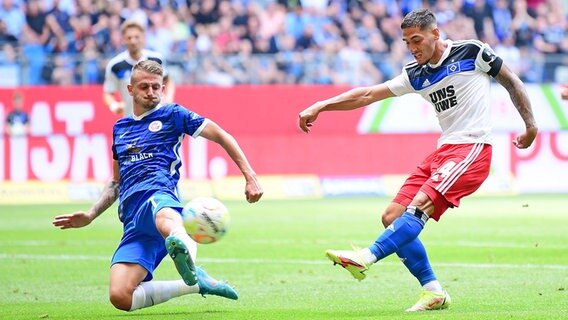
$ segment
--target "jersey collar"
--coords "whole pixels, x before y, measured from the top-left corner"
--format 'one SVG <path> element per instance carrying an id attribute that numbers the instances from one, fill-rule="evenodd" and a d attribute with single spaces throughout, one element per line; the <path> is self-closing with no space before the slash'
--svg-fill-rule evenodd
<path id="1" fill-rule="evenodd" d="M 432 68 L 436 68 L 440 66 L 449 55 L 451 50 L 452 44 L 453 42 L 450 40 L 448 39 L 444 41 L 447 45 L 447 47 L 444 51 L 440 59 L 437 64 L 432 64 L 428 63 L 428 66 Z"/>
<path id="2" fill-rule="evenodd" d="M 129 64 L 133 66 L 137 63 L 141 61 L 147 60 L 148 58 L 145 48 L 142 50 L 142 54 L 139 60 L 136 60 L 131 56 L 129 51 L 127 49 L 125 52 L 126 57 L 125 59 Z"/>
<path id="3" fill-rule="evenodd" d="M 141 120 L 147 116 L 158 110 L 163 106 L 162 103 L 159 103 L 157 106 L 150 110 L 144 113 L 139 116 L 132 114 L 133 119 L 136 120 Z"/>

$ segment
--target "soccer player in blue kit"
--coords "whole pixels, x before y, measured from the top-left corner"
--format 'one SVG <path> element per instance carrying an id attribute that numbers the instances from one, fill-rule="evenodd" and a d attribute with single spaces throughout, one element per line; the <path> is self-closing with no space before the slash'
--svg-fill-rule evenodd
<path id="1" fill-rule="evenodd" d="M 386 229 L 367 248 L 350 250 L 327 250 L 326 255 L 330 260 L 346 269 L 357 279 L 362 280 L 370 266 L 395 252 L 421 285 L 423 291 L 418 301 L 405 311 L 413 312 L 448 308 L 451 302 L 450 296 L 442 287 L 433 271 L 424 247 L 418 236 L 429 219 L 438 221 L 447 209 L 459 206 L 461 198 L 474 193 L 489 176 L 492 154 L 490 109 L 491 105 L 490 76 L 506 89 L 525 126 L 525 130 L 513 140 L 513 145 L 521 150 L 530 147 L 538 133 L 529 98 L 522 82 L 487 45 L 477 40 L 452 41 L 441 37 L 434 14 L 428 9 L 420 9 L 408 13 L 401 22 L 402 38 L 415 60 L 407 64 L 400 75 L 384 83 L 372 86 L 352 89 L 339 95 L 313 104 L 299 113 L 299 127 L 308 133 L 321 112 L 328 111 L 357 109 L 384 99 L 409 93 L 417 93 L 432 105 L 442 130 L 437 149 L 424 159 L 409 176 L 382 215 L 382 223 Z"/>
<path id="2" fill-rule="evenodd" d="M 185 135 L 200 136 L 217 143 L 223 147 L 242 172 L 246 182 L 245 187 L 246 200 L 250 203 L 256 202 L 262 197 L 263 191 L 245 155 L 235 139 L 214 122 L 174 103 L 163 105 L 161 101 L 164 88 L 162 65 L 148 59 L 134 65 L 128 91 L 133 98 L 134 114 L 116 121 L 113 130 L 113 177 L 105 187 L 100 197 L 88 211 L 80 211 L 55 217 L 53 225 L 62 229 L 85 227 L 119 199 L 118 215 L 124 227 L 123 237 L 112 258 L 110 273 L 109 294 L 111 303 L 118 309 L 128 311 L 152 306 L 182 295 L 193 293 L 215 295 L 237 300 L 238 295 L 227 283 L 215 280 L 201 268 L 194 265 L 198 245 L 186 234 L 181 215 L 182 206 L 176 192 L 181 162 L 178 151 Z M 152 280 L 154 271 L 164 257 L 169 254 L 183 280 L 163 281 Z"/>

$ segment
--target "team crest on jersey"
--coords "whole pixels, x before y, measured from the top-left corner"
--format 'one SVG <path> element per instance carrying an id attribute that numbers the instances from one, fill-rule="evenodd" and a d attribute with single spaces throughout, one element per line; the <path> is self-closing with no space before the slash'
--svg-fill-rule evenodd
<path id="1" fill-rule="evenodd" d="M 161 121 L 157 120 L 152 122 L 151 122 L 148 128 L 151 132 L 156 132 L 162 129 L 163 125 Z"/>
<path id="2" fill-rule="evenodd" d="M 447 66 L 447 73 L 448 75 L 460 72 L 461 70 L 459 61 L 457 62 L 452 63 Z"/>

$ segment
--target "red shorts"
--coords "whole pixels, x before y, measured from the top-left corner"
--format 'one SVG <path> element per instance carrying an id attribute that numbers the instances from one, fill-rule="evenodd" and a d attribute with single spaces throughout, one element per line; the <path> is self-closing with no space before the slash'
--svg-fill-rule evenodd
<path id="1" fill-rule="evenodd" d="M 407 179 L 395 197 L 392 201 L 407 207 L 419 190 L 427 194 L 436 208 L 430 217 L 437 221 L 447 209 L 459 206 L 460 199 L 475 192 L 485 180 L 489 174 L 492 154 L 492 146 L 488 144 L 457 144 L 453 145 L 443 145 L 427 157 Z"/>

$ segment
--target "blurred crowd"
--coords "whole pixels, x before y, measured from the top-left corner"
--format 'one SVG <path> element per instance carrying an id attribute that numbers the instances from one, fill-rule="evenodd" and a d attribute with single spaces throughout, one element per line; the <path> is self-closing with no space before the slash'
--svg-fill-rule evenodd
<path id="1" fill-rule="evenodd" d="M 429 7 L 436 13 L 440 28 L 446 37 L 454 40 L 476 38 L 488 43 L 525 82 L 545 82 L 568 81 L 568 21 L 566 0 L 264 0 L 6 0 L 0 0 L 0 85 L 83 84 L 102 83 L 105 65 L 112 56 L 124 50 L 120 32 L 120 24 L 127 19 L 137 20 L 146 27 L 146 46 L 163 54 L 177 83 L 218 85 L 287 83 L 292 84 L 332 84 L 365 85 L 376 84 L 398 74 L 404 64 L 412 59 L 400 37 L 400 21 L 405 14 L 416 8 Z"/>

